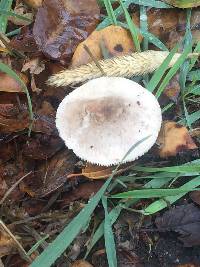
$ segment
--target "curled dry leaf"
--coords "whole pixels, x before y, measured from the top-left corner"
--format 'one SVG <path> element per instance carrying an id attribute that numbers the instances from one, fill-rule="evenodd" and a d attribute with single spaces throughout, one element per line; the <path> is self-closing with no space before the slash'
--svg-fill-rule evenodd
<path id="1" fill-rule="evenodd" d="M 43 0 L 24 0 L 25 3 L 31 7 L 36 8 L 36 9 L 40 7 L 41 5 L 42 7 Z"/>
<path id="2" fill-rule="evenodd" d="M 171 121 L 164 121 L 160 132 L 158 137 L 157 142 L 160 146 L 159 151 L 158 149 L 159 156 L 163 158 L 171 156 L 175 156 L 178 153 L 186 150 L 193 149 L 197 149 L 196 145 L 192 139 L 186 127 L 183 126 L 175 122 Z"/>
<path id="3" fill-rule="evenodd" d="M 36 86 L 35 79 L 34 75 L 38 75 L 39 74 L 45 70 L 45 64 L 42 62 L 41 62 L 39 57 L 35 57 L 37 58 L 29 59 L 24 65 L 22 69 L 23 73 L 24 72 L 28 70 L 29 70 L 31 75 L 31 88 L 33 92 L 40 93 L 42 89 L 40 89 Z"/>
<path id="4" fill-rule="evenodd" d="M 87 38 L 87 37 L 95 28 L 97 24 L 99 19 L 100 11 L 98 6 L 96 0 L 87 0 L 87 6 L 84 1 L 80 0 L 44 0 L 42 7 L 39 8 L 36 17 L 33 29 L 34 37 L 36 42 L 38 46 L 42 51 L 45 55 L 53 59 L 60 60 L 67 63 L 67 62 L 71 57 L 79 43 Z"/>
<path id="5" fill-rule="evenodd" d="M 103 166 L 96 165 L 96 164 L 87 163 L 86 167 L 82 170 L 82 175 L 90 179 L 104 179 L 109 177 L 112 173 L 116 167 L 116 166 L 107 167 Z M 122 164 L 116 173 L 116 175 L 118 175 L 127 170 L 134 164 L 132 163 L 125 163 L 127 164 Z"/>
<path id="6" fill-rule="evenodd" d="M 79 261 L 75 261 L 70 267 L 93 267 L 93 265 L 92 265 L 88 262 L 84 260 L 77 260 Z"/>
<path id="7" fill-rule="evenodd" d="M 24 93 L 24 92 L 20 84 L 13 78 L 5 73 L 0 72 L 0 91 L 7 92 L 11 92 Z M 29 81 L 26 75 L 21 73 L 17 73 L 18 75 L 26 85 L 27 85 Z"/>
<path id="8" fill-rule="evenodd" d="M 73 56 L 71 65 L 73 66 L 71 67 L 76 67 L 91 62 L 92 60 L 85 49 L 84 46 L 85 45 L 89 48 L 92 53 L 97 60 L 103 59 L 102 51 L 101 46 L 103 45 L 106 49 L 108 51 L 109 57 L 118 56 L 130 53 L 135 51 L 135 49 L 131 35 L 129 31 L 119 26 L 116 26 L 112 25 L 98 31 L 94 31 L 87 39 L 78 45 Z M 140 35 L 140 42 L 141 40 L 142 39 Z"/>

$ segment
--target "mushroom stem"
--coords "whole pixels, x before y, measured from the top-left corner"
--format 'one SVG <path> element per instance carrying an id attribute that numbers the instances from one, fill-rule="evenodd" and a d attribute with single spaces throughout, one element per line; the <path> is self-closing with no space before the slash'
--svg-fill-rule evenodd
<path id="1" fill-rule="evenodd" d="M 169 52 L 163 51 L 157 51 L 149 50 L 144 52 L 138 53 L 133 53 L 129 55 L 126 55 L 98 61 L 98 62 L 106 76 L 114 77 L 130 77 L 150 73 L 154 71 L 159 67 L 169 54 Z M 95 62 L 92 62 L 73 69 L 67 69 L 58 73 L 50 77 L 47 82 L 50 85 L 58 87 L 61 86 L 66 86 L 71 84 L 75 84 L 103 76 L 102 71 L 96 66 Z M 169 64 L 169 68 L 173 66 L 177 60 L 181 55 L 180 53 L 176 53 Z M 188 57 L 197 56 L 200 54 L 195 53 L 188 56 Z"/>

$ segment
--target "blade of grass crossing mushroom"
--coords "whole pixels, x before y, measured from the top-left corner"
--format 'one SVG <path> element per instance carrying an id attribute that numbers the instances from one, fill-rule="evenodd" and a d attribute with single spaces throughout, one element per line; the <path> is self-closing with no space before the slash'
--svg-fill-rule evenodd
<path id="1" fill-rule="evenodd" d="M 34 261 L 29 267 L 50 267 L 56 260 L 65 251 L 75 238 L 86 225 L 91 215 L 103 196 L 112 179 L 116 173 L 118 169 L 127 156 L 141 143 L 146 140 L 150 136 L 147 136 L 132 146 L 117 166 L 110 177 L 96 194 L 90 199 L 86 205 L 80 212 L 66 227 L 56 238 Z"/>
<path id="2" fill-rule="evenodd" d="M 26 93 L 28 105 L 29 110 L 30 122 L 29 131 L 29 135 L 30 135 L 32 124 L 34 118 L 32 106 L 31 98 L 28 90 L 25 84 L 21 79 L 10 67 L 5 64 L 0 62 L 0 71 L 4 72 L 10 76 L 18 82 L 22 88 L 25 93 Z"/>
<path id="3" fill-rule="evenodd" d="M 177 51 L 179 46 L 179 44 L 177 44 L 170 52 L 169 54 L 158 69 L 155 71 L 152 77 L 147 86 L 147 89 L 151 92 L 153 92 L 161 80 L 163 76 L 168 68 L 168 66 L 173 57 Z"/>
<path id="4" fill-rule="evenodd" d="M 171 6 L 161 1 L 153 0 L 145 1 L 147 0 L 126 0 L 125 2 L 124 0 L 124 5 L 127 9 L 128 8 L 130 4 L 135 4 L 143 6 L 156 8 L 163 9 L 173 8 L 173 6 Z M 98 25 L 97 30 L 98 30 L 102 29 L 110 25 L 110 19 L 108 18 L 106 18 Z M 114 10 L 114 13 L 117 19 L 120 15 L 124 14 L 123 13 L 123 10 L 121 6 Z M 101 0 L 102 4 L 105 0 Z"/>
<path id="5" fill-rule="evenodd" d="M 172 204 L 179 199 L 184 196 L 187 192 L 183 193 L 181 193 L 175 196 L 170 196 L 166 197 L 163 199 L 158 200 L 154 202 L 147 207 L 143 210 L 143 214 L 148 215 L 153 214 L 165 208 L 170 204 L 170 205 Z M 179 188 L 179 189 L 184 190 L 191 191 L 195 189 L 196 187 L 200 186 L 200 176 L 197 176 L 197 177 L 191 180 L 180 187 Z"/>
<path id="6" fill-rule="evenodd" d="M 6 15 L 0 15 L 0 32 L 5 33 L 7 28 L 8 18 L 8 16 Z M 0 7 L 1 11 L 2 9 L 6 11 L 10 11 L 12 4 L 13 0 L 1 0 L 0 3 Z"/>
<path id="7" fill-rule="evenodd" d="M 123 2 L 121 1 L 123 0 L 119 0 L 119 1 L 124 13 L 128 27 L 129 31 L 130 30 L 133 41 L 137 52 L 141 52 L 140 44 L 138 36 L 138 32 L 136 27 L 125 6 Z"/>
<path id="8" fill-rule="evenodd" d="M 181 56 L 178 59 L 174 65 L 168 72 L 163 80 L 156 93 L 156 97 L 159 98 L 162 93 L 171 79 L 176 73 L 181 66 L 184 62 L 191 50 L 192 46 L 192 44 L 189 44 L 185 49 Z"/>
<path id="9" fill-rule="evenodd" d="M 102 202 L 104 209 L 105 216 L 104 225 L 104 236 L 106 252 L 108 261 L 109 267 L 117 267 L 117 262 L 116 249 L 113 232 L 112 229 L 112 225 L 109 213 L 108 212 L 107 197 L 102 197 Z"/>
<path id="10" fill-rule="evenodd" d="M 109 18 L 112 23 L 112 24 L 117 25 L 117 21 L 114 11 L 112 7 L 111 1 L 109 0 L 103 0 L 104 2 L 104 4 L 106 8 L 107 13 Z"/>

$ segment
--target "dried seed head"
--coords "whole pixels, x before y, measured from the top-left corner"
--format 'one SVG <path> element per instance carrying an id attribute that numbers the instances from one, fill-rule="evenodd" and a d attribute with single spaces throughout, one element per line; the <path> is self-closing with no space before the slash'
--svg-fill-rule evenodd
<path id="1" fill-rule="evenodd" d="M 114 164 L 118 164 L 129 149 L 133 145 L 147 136 L 151 136 L 135 148 L 124 161 L 133 161 L 149 150 L 156 141 L 161 124 L 161 110 L 156 98 L 148 91 L 137 83 L 125 78 L 115 77 L 102 77 L 90 81 L 75 90 L 64 98 L 57 110 L 56 123 L 60 135 L 68 148 L 72 149 L 77 156 L 89 162 L 107 166 Z"/>

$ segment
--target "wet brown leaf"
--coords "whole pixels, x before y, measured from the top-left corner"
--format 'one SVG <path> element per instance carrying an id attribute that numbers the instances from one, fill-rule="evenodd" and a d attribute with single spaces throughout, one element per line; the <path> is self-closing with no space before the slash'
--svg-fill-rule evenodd
<path id="1" fill-rule="evenodd" d="M 25 93 L 24 92 L 22 88 L 18 82 L 13 78 L 5 73 L 0 73 L 0 91 L 9 92 Z M 26 75 L 21 73 L 17 73 L 19 77 L 23 80 L 23 82 L 27 85 L 29 81 Z"/>
<path id="2" fill-rule="evenodd" d="M 161 216 L 156 218 L 155 222 L 157 227 L 160 232 L 173 231 L 177 232 L 181 235 L 179 238 L 184 244 L 185 247 L 190 247 L 200 245 L 200 209 L 196 206 L 193 204 L 184 204 L 186 205 L 181 205 L 174 208 L 171 208 L 167 211 Z"/>
<path id="3" fill-rule="evenodd" d="M 27 137 L 27 143 L 26 141 L 22 148 L 23 154 L 24 156 L 30 158 L 28 159 L 32 159 L 41 160 L 46 159 L 51 157 L 62 148 L 63 144 L 63 142 L 59 137 L 50 135 L 46 135 L 36 134 L 31 138 Z"/>
<path id="4" fill-rule="evenodd" d="M 99 17 L 100 12 L 96 0 L 88 0 L 86 6 L 85 1 L 77 0 L 66 0 L 68 1 L 60 0 L 44 0 L 43 6 L 39 8 L 36 17 L 33 29 L 34 37 L 36 42 L 38 46 L 42 51 L 45 55 L 53 59 L 60 60 L 63 62 L 67 62 L 71 57 L 79 43 L 87 38 L 88 35 L 94 30 L 97 25 Z"/>
<path id="5" fill-rule="evenodd" d="M 10 104 L 0 104 L 0 132 L 3 133 L 10 133 L 24 130 L 25 129 L 29 126 L 29 120 L 28 113 L 27 109 L 25 105 L 21 105 L 21 107 L 16 106 L 18 105 Z"/>
<path id="6" fill-rule="evenodd" d="M 84 260 L 77 260 L 79 261 L 75 261 L 70 267 L 93 267 L 93 265 L 92 265 L 88 262 Z"/>
<path id="7" fill-rule="evenodd" d="M 72 202 L 79 199 L 88 200 L 92 195 L 96 194 L 103 184 L 105 182 L 101 181 L 97 181 L 93 182 L 87 182 L 83 184 L 81 184 L 76 188 L 72 191 L 67 193 L 66 197 L 65 194 L 63 198 L 62 206 L 68 205 Z"/>
<path id="8" fill-rule="evenodd" d="M 20 34 L 13 38 L 11 40 L 9 44 L 10 44 L 10 46 L 18 51 L 22 52 L 26 52 L 38 54 L 39 53 L 38 48 L 33 37 L 32 28 L 33 27 L 26 26 L 24 27 L 23 27 Z"/>
<path id="9" fill-rule="evenodd" d="M 158 151 L 159 156 L 163 158 L 171 156 L 175 156 L 178 153 L 186 150 L 195 149 L 197 148 L 196 144 L 195 144 L 190 135 L 187 129 L 187 128 L 172 121 L 164 121 L 160 132 L 158 137 L 157 142 L 160 146 L 159 150 Z"/>
<path id="10" fill-rule="evenodd" d="M 29 192 L 34 192 L 35 196 L 43 197 L 51 193 L 61 187 L 66 183 L 68 175 L 73 172 L 77 159 L 73 152 L 67 149 L 55 154 L 52 158 L 46 161 L 43 161 L 35 170 L 35 176 L 30 179 L 25 179 L 24 184 Z"/>
<path id="11" fill-rule="evenodd" d="M 136 50 L 135 49 L 130 32 L 122 27 L 112 25 L 98 31 L 94 31 L 87 39 L 78 45 L 77 49 L 76 49 L 72 59 L 72 67 L 76 67 L 87 63 L 92 61 L 92 60 L 85 49 L 84 46 L 85 45 L 89 48 L 95 58 L 95 59 L 99 60 L 103 58 L 101 46 L 102 44 L 106 49 L 110 57 L 124 55 L 132 52 Z M 141 40 L 142 39 L 140 35 L 140 42 Z"/>

